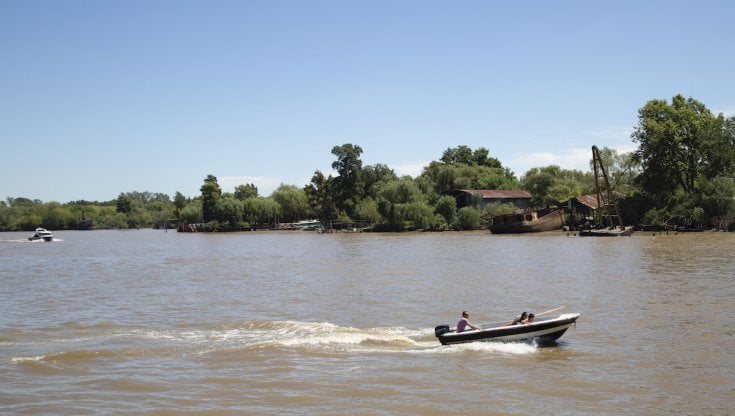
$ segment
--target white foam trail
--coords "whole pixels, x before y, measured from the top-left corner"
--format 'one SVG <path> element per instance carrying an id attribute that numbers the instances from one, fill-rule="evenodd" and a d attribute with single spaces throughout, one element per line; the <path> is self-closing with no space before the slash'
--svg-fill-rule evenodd
<path id="1" fill-rule="evenodd" d="M 20 364 L 28 362 L 39 362 L 43 361 L 46 357 L 45 355 L 40 355 L 42 356 L 28 357 L 13 357 L 10 359 L 10 363 L 13 364 Z"/>
<path id="2" fill-rule="evenodd" d="M 452 348 L 457 348 L 457 350 L 474 351 L 483 351 L 501 353 L 512 355 L 532 354 L 538 351 L 537 347 L 533 344 L 517 342 L 501 343 L 503 342 L 474 342 L 472 343 L 468 343 L 449 346 Z"/>
<path id="3" fill-rule="evenodd" d="M 83 344 L 73 350 L 95 349 L 99 343 L 106 345 L 128 345 L 132 343 L 148 350 L 168 354 L 204 354 L 251 349 L 271 348 L 302 349 L 314 352 L 331 353 L 368 354 L 459 354 L 470 351 L 497 354 L 518 355 L 536 353 L 535 345 L 520 343 L 479 342 L 442 346 L 435 337 L 431 328 L 412 329 L 400 327 L 382 327 L 366 328 L 342 327 L 326 322 L 321 323 L 288 321 L 249 321 L 243 323 L 214 326 L 166 329 L 104 326 L 86 328 L 84 334 L 75 334 L 70 338 L 59 339 L 54 344 Z M 32 357 L 17 357 L 11 362 L 43 361 L 47 356 Z M 113 347 L 111 351 L 118 351 L 118 347 Z"/>
<path id="4" fill-rule="evenodd" d="M 218 339 L 227 344 L 234 344 L 250 347 L 270 347 L 303 348 L 328 352 L 398 353 L 443 353 L 454 354 L 466 351 L 481 351 L 514 355 L 534 353 L 538 350 L 535 345 L 524 343 L 510 343 L 478 342 L 447 346 L 443 346 L 434 338 L 432 329 L 410 329 L 399 327 L 382 327 L 363 329 L 351 327 L 340 327 L 330 323 L 309 323 L 289 321 L 281 322 L 258 323 L 255 327 L 264 327 L 264 329 L 248 330 L 230 330 L 209 335 L 210 339 Z"/>

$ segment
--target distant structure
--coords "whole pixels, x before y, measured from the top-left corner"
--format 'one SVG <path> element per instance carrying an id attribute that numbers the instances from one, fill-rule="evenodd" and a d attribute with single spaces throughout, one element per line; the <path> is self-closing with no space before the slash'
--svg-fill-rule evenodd
<path id="1" fill-rule="evenodd" d="M 87 219 L 83 214 L 82 217 L 79 222 L 78 225 L 77 229 L 80 230 L 92 230 L 96 228 L 92 219 Z"/>

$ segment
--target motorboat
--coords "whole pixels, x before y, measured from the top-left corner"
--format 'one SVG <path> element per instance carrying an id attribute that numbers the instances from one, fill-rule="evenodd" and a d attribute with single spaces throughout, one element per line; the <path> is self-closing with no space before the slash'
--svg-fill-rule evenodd
<path id="1" fill-rule="evenodd" d="M 617 226 L 617 227 L 580 229 L 579 232 L 579 236 L 629 236 L 633 233 L 634 229 L 632 226 Z"/>
<path id="2" fill-rule="evenodd" d="M 313 220 L 304 220 L 293 223 L 291 225 L 297 229 L 306 230 L 315 230 L 319 228 L 321 228 L 322 224 L 320 220 L 316 219 L 311 219 Z"/>
<path id="3" fill-rule="evenodd" d="M 34 241 L 41 240 L 49 242 L 53 240 L 53 234 L 49 231 L 44 228 L 39 227 L 35 230 L 34 234 L 29 237 L 28 236 L 29 241 Z"/>
<path id="4" fill-rule="evenodd" d="M 447 325 L 435 326 L 435 334 L 442 345 L 447 345 L 481 341 L 490 342 L 536 342 L 540 344 L 552 343 L 562 336 L 570 326 L 575 325 L 580 313 L 568 313 L 548 318 L 539 318 L 532 323 L 524 324 L 495 323 L 482 325 L 480 330 L 468 330 L 458 333 Z"/>

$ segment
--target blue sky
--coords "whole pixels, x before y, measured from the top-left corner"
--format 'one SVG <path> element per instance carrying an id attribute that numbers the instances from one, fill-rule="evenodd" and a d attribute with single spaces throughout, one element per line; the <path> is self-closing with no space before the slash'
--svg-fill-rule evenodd
<path id="1" fill-rule="evenodd" d="M 637 111 L 650 99 L 668 99 L 679 93 L 699 100 L 715 113 L 735 114 L 735 1 L 308 1 L 76 1 L 0 1 L 0 198 L 23 197 L 45 201 L 112 200 L 121 192 L 144 191 L 195 196 L 208 173 L 217 176 L 223 189 L 231 192 L 239 183 L 255 183 L 266 197 L 281 183 L 303 186 L 317 169 L 331 174 L 332 146 L 350 143 L 363 147 L 363 164 L 384 163 L 401 174 L 415 174 L 451 146 L 485 147 L 519 177 L 531 167 L 555 164 L 571 169 L 588 170 L 592 144 L 631 152 L 635 147 L 629 137 L 637 122 Z"/>

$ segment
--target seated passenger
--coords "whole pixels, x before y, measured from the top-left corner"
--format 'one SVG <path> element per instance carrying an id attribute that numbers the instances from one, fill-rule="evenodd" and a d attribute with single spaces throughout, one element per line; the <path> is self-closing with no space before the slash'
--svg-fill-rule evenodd
<path id="1" fill-rule="evenodd" d="M 468 319 L 469 315 L 468 315 L 467 311 L 463 311 L 462 316 L 458 322 L 456 330 L 456 333 L 459 333 L 465 331 L 466 327 L 470 326 L 469 327 L 476 330 L 482 329 L 470 323 Z"/>
<path id="2" fill-rule="evenodd" d="M 527 319 L 521 322 L 521 323 L 525 324 L 529 324 L 534 322 L 535 314 L 532 313 L 528 315 Z"/>
<path id="3" fill-rule="evenodd" d="M 524 311 L 520 316 L 515 318 L 512 322 L 511 325 L 517 325 L 521 323 L 527 319 L 527 312 Z"/>

